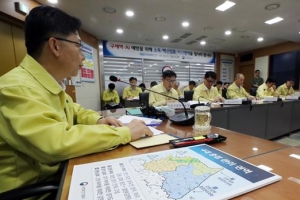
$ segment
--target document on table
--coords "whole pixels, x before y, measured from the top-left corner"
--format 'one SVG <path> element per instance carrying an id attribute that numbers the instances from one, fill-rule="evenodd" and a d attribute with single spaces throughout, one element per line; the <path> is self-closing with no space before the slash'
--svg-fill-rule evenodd
<path id="1" fill-rule="evenodd" d="M 207 145 L 203 144 L 190 147 L 186 147 L 120 158 L 79 165 L 74 165 L 68 200 L 77 200 L 86 199 L 90 200 L 107 199 L 128 199 L 145 200 L 162 199 L 166 200 L 177 199 L 185 200 L 198 199 L 213 200 L 228 199 L 273 183 L 283 178 L 271 172 L 266 171 L 247 162 Z"/>
<path id="2" fill-rule="evenodd" d="M 157 126 L 161 124 L 162 122 L 162 120 L 158 119 L 154 119 L 150 118 L 142 117 L 127 115 L 124 115 L 119 118 L 118 118 L 122 123 L 126 124 L 130 123 L 133 119 L 136 119 L 144 121 L 147 124 L 145 125 L 152 126 Z"/>

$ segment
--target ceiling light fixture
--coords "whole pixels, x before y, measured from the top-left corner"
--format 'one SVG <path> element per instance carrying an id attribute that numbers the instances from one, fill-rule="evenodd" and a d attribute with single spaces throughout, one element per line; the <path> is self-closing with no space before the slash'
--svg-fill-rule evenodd
<path id="1" fill-rule="evenodd" d="M 164 35 L 163 38 L 165 40 L 169 39 L 169 36 L 168 35 Z"/>
<path id="2" fill-rule="evenodd" d="M 279 4 L 273 3 L 275 4 L 270 4 L 265 7 L 265 10 L 274 10 L 280 7 L 280 4 Z"/>
<path id="3" fill-rule="evenodd" d="M 220 11 L 224 11 L 230 8 L 235 5 L 235 3 L 230 1 L 225 1 L 224 3 L 215 8 L 215 9 Z"/>
<path id="4" fill-rule="evenodd" d="M 257 40 L 259 42 L 261 42 L 265 39 L 263 37 L 259 37 Z"/>
<path id="5" fill-rule="evenodd" d="M 116 9 L 109 7 L 104 7 L 103 10 L 104 12 L 109 13 L 111 14 L 116 12 Z"/>
<path id="6" fill-rule="evenodd" d="M 126 10 L 126 14 L 129 18 L 130 17 L 134 16 L 134 12 L 130 10 L 128 10 L 127 12 Z"/>
<path id="7" fill-rule="evenodd" d="M 229 31 L 225 31 L 225 35 L 231 35 L 232 32 L 228 30 Z"/>
<path id="8" fill-rule="evenodd" d="M 184 27 L 188 27 L 189 26 L 189 22 L 183 22 L 182 25 Z"/>
<path id="9" fill-rule="evenodd" d="M 166 20 L 166 18 L 164 17 L 155 17 L 155 21 L 160 21 L 161 22 Z"/>
<path id="10" fill-rule="evenodd" d="M 276 17 L 270 20 L 266 21 L 265 22 L 265 23 L 270 25 L 276 23 L 277 23 L 283 20 L 284 19 L 280 17 Z"/>
<path id="11" fill-rule="evenodd" d="M 205 45 L 207 43 L 205 41 L 201 41 L 200 43 L 201 45 Z"/>
<path id="12" fill-rule="evenodd" d="M 58 3 L 58 0 L 48 0 L 49 3 L 53 3 L 54 4 Z"/>
<path id="13" fill-rule="evenodd" d="M 123 30 L 121 29 L 117 29 L 116 32 L 120 34 L 124 33 L 123 32 Z"/>

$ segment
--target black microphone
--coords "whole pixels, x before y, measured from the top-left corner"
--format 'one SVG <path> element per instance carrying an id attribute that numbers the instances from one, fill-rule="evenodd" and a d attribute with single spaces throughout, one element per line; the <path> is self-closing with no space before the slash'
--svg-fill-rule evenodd
<path id="1" fill-rule="evenodd" d="M 179 113 L 174 115 L 170 117 L 169 118 L 170 121 L 175 124 L 182 125 L 193 125 L 194 123 L 194 113 L 187 112 L 187 110 L 183 102 L 178 99 L 171 96 L 166 95 L 149 89 L 143 87 L 137 86 L 135 86 L 140 88 L 163 96 L 176 100 L 181 103 L 184 109 L 184 113 Z M 111 76 L 109 77 L 110 81 L 116 82 L 120 82 L 131 85 L 131 84 L 127 82 L 121 81 L 121 79 L 115 76 Z"/>

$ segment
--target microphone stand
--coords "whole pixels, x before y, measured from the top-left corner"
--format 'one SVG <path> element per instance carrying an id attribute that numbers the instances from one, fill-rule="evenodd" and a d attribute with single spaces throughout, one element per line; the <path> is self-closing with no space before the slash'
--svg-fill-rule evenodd
<path id="1" fill-rule="evenodd" d="M 193 125 L 194 123 L 194 114 L 192 113 L 188 113 L 186 108 L 182 101 L 181 101 L 178 99 L 171 96 L 166 95 L 149 89 L 143 87 L 137 86 L 136 87 L 147 90 L 147 91 L 155 93 L 172 99 L 176 100 L 181 103 L 184 109 L 184 113 L 175 114 L 174 116 L 169 117 L 169 119 L 172 123 L 180 125 Z M 112 78 L 111 81 L 116 82 L 120 82 L 131 85 L 132 86 L 130 83 L 119 80 L 121 79 L 116 79 L 116 80 Z"/>

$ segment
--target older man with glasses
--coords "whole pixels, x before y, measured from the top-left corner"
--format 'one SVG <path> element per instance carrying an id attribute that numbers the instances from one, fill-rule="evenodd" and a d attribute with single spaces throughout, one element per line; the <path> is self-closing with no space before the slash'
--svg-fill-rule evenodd
<path id="1" fill-rule="evenodd" d="M 207 71 L 205 74 L 204 78 L 204 82 L 198 86 L 196 88 L 194 91 L 193 100 L 205 102 L 223 102 L 225 99 L 219 94 L 217 89 L 214 87 L 212 87 L 214 84 L 216 80 L 217 76 L 215 72 L 211 71 Z"/>
<path id="2" fill-rule="evenodd" d="M 175 72 L 171 70 L 167 70 L 162 73 L 162 83 L 159 84 L 151 88 L 153 91 L 178 99 L 178 95 L 177 91 L 173 88 L 174 83 L 175 85 L 177 75 L 176 74 Z M 150 92 L 149 97 L 149 104 L 155 106 L 160 106 L 165 105 L 169 102 L 175 101 L 174 100 L 174 99 L 166 97 L 162 95 L 152 92 Z"/>
<path id="3" fill-rule="evenodd" d="M 244 79 L 245 79 L 243 74 L 239 73 L 238 73 L 235 78 L 235 81 L 228 87 L 227 92 L 227 98 L 229 99 L 246 98 L 250 100 L 252 100 L 256 99 L 255 97 L 250 95 L 243 87 Z"/>

